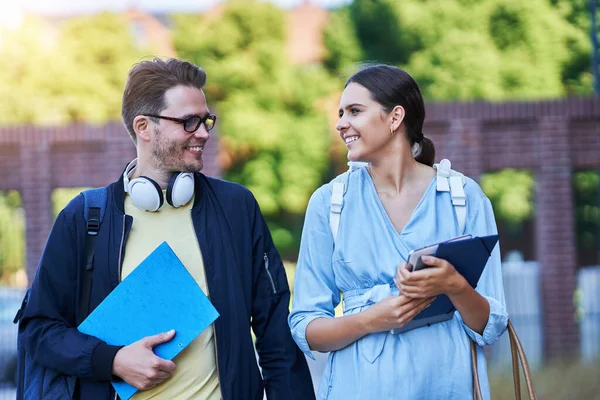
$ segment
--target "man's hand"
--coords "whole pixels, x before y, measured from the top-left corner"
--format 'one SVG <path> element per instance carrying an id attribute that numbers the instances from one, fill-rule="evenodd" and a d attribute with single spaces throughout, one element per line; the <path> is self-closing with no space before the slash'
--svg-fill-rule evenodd
<path id="1" fill-rule="evenodd" d="M 175 336 L 175 330 L 170 331 L 151 336 L 146 337 L 128 346 L 122 348 L 116 353 L 113 363 L 112 374 L 118 376 L 131 385 L 140 390 L 147 390 L 159 384 L 170 377 L 176 368 L 175 364 L 171 361 L 162 359 L 154 354 L 153 349 L 156 345 L 170 341 Z"/>

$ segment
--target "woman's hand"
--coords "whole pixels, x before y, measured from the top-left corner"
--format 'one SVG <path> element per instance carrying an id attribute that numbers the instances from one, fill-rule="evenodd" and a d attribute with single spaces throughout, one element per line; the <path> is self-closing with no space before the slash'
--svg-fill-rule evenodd
<path id="1" fill-rule="evenodd" d="M 370 308 L 364 311 L 368 316 L 367 321 L 367 330 L 370 332 L 376 332 L 387 331 L 404 326 L 408 323 L 419 313 L 430 305 L 435 298 L 421 298 L 417 299 L 409 298 L 403 295 L 394 295 L 386 298 L 376 303 Z"/>
<path id="2" fill-rule="evenodd" d="M 468 284 L 464 277 L 455 270 L 454 266 L 445 260 L 431 256 L 422 256 L 422 262 L 430 267 L 412 272 L 406 268 L 406 264 L 402 263 L 399 267 L 396 275 L 395 282 L 401 294 L 411 299 L 417 299 L 430 298 L 442 294 L 450 296 L 457 294 L 463 291 Z"/>

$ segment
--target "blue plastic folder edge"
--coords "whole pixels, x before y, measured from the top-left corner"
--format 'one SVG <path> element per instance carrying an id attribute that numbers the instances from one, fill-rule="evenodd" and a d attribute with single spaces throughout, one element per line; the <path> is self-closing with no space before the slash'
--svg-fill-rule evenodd
<path id="1" fill-rule="evenodd" d="M 86 334 L 94 336 L 111 345 L 126 346 L 145 337 L 174 329 L 176 333 L 173 339 L 154 348 L 155 354 L 161 358 L 171 360 L 184 349 L 220 315 L 167 243 L 163 242 L 127 276 L 79 326 L 78 330 Z M 113 386 L 122 400 L 128 400 L 138 389 L 124 382 L 112 382 Z"/>

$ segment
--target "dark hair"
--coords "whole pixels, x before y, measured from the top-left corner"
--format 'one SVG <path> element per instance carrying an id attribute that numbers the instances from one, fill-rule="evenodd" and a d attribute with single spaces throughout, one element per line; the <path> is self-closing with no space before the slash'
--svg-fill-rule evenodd
<path id="1" fill-rule="evenodd" d="M 155 59 L 142 61 L 134 65 L 128 74 L 123 95 L 121 113 L 124 124 L 132 140 L 136 143 L 136 137 L 133 127 L 133 122 L 136 116 L 143 114 L 160 114 L 167 106 L 165 98 L 165 92 L 174 87 L 180 85 L 194 87 L 202 90 L 206 81 L 206 75 L 203 69 L 191 63 L 172 58 L 165 60 L 154 58 Z"/>
<path id="2" fill-rule="evenodd" d="M 366 88 L 370 93 L 373 100 L 380 104 L 385 112 L 389 113 L 398 105 L 403 107 L 405 111 L 404 123 L 406 134 L 411 146 L 419 142 L 421 150 L 415 157 L 416 161 L 427 165 L 432 166 L 435 158 L 435 147 L 432 141 L 424 136 L 422 130 L 425 117 L 425 109 L 421 92 L 416 82 L 405 70 L 389 65 L 378 64 L 365 67 L 350 77 L 345 84 L 345 88 L 351 83 L 356 83 Z"/>

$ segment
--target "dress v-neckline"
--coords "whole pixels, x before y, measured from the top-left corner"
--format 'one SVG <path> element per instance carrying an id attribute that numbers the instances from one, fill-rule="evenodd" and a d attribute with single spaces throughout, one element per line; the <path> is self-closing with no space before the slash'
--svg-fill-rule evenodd
<path id="1" fill-rule="evenodd" d="M 437 174 L 434 176 L 415 207 L 412 212 L 409 219 L 400 232 L 398 231 L 394 225 L 381 199 L 378 194 L 372 178 L 370 174 L 367 170 L 367 168 L 363 168 L 363 173 L 366 174 L 366 178 L 368 182 L 380 213 L 385 221 L 388 228 L 398 239 L 410 232 L 409 227 L 414 223 L 417 213 L 429 195 L 430 192 L 435 185 L 436 184 Z"/>

